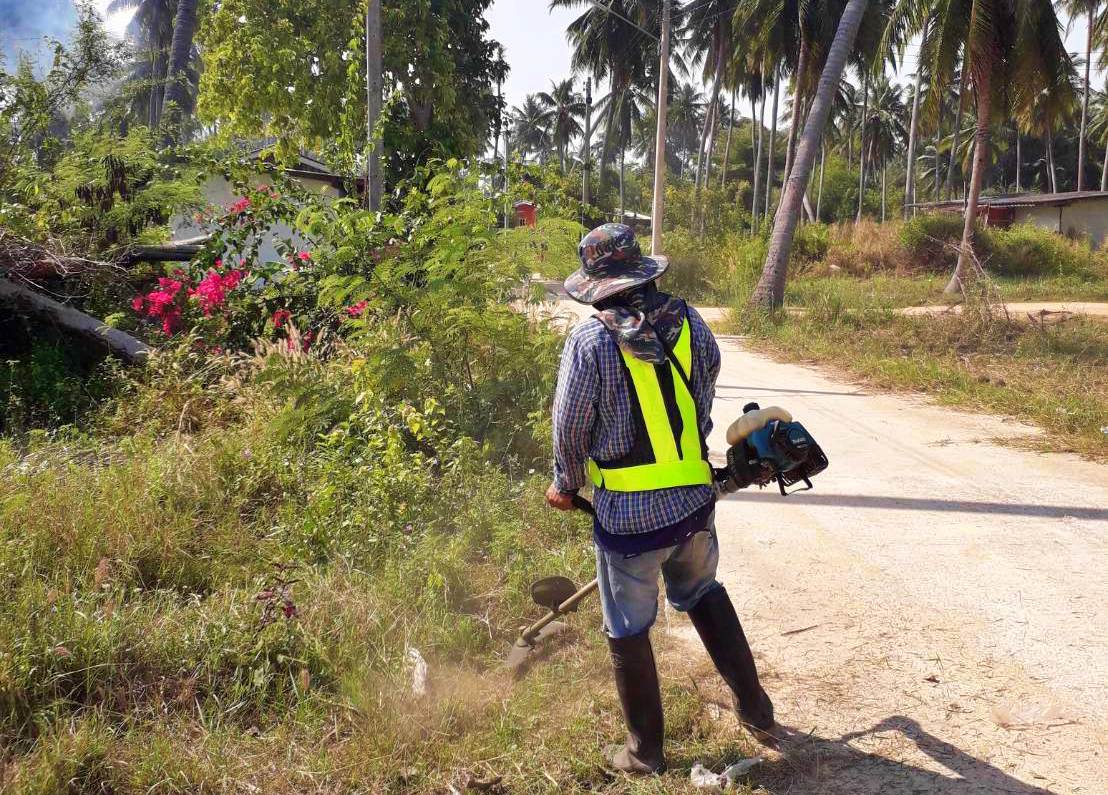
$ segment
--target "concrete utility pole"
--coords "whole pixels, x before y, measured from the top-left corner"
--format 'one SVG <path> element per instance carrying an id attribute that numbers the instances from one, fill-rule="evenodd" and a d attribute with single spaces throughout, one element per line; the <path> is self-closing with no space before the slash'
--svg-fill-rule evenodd
<path id="1" fill-rule="evenodd" d="M 503 134 L 504 136 L 504 210 L 503 225 L 504 229 L 510 228 L 510 224 L 511 202 L 509 188 L 509 154 L 510 136 L 509 131 L 506 127 Z"/>
<path id="2" fill-rule="evenodd" d="M 374 211 L 379 210 L 383 191 L 383 182 L 381 164 L 380 139 L 375 132 L 381 109 L 382 97 L 382 44 L 380 0 L 368 0 L 365 22 L 366 76 L 367 118 L 367 162 L 366 171 L 368 207 Z"/>
<path id="3" fill-rule="evenodd" d="M 654 187 L 651 224 L 651 255 L 658 255 L 662 254 L 662 229 L 664 214 L 665 166 L 665 149 L 667 133 L 668 75 L 670 25 L 670 0 L 663 0 L 658 80 L 657 117 L 654 174 Z"/>
<path id="4" fill-rule="evenodd" d="M 591 204 L 590 185 L 591 159 L 591 111 L 592 107 L 591 78 L 586 80 L 585 95 L 585 123 L 582 150 L 582 167 L 583 171 L 582 184 L 582 204 L 587 205 Z"/>

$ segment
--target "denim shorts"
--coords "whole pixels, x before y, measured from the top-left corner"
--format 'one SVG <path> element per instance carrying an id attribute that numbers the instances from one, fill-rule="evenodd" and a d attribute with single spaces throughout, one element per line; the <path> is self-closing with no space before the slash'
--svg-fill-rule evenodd
<path id="1" fill-rule="evenodd" d="M 694 607 L 704 595 L 721 586 L 716 579 L 719 552 L 712 515 L 705 531 L 698 532 L 678 545 L 631 555 L 609 552 L 596 548 L 597 572 L 602 613 L 606 632 L 611 638 L 622 638 L 637 635 L 649 629 L 656 619 L 659 593 L 658 578 L 660 573 L 665 583 L 667 599 L 676 610 L 684 612 Z"/>

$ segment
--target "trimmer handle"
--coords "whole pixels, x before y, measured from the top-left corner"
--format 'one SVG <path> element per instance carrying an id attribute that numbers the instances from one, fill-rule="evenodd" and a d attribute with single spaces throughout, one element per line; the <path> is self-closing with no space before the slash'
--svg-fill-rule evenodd
<path id="1" fill-rule="evenodd" d="M 571 499 L 572 503 L 575 508 L 595 517 L 595 511 L 591 502 L 587 499 L 577 494 L 572 494 Z"/>

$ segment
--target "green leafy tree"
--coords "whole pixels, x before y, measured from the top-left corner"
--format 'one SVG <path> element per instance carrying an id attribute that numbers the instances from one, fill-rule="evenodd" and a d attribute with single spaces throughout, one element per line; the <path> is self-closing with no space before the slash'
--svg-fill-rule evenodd
<path id="1" fill-rule="evenodd" d="M 355 174 L 366 144 L 364 4 L 325 0 L 224 0 L 207 18 L 199 32 L 205 60 L 197 112 L 202 120 L 217 123 L 227 136 L 275 138 L 279 154 L 290 155 L 301 147 L 322 148 L 338 167 Z M 383 112 L 382 133 L 387 182 L 393 182 L 430 156 L 472 155 L 484 147 L 497 107 L 495 81 L 507 71 L 495 42 L 488 38 L 488 24 L 484 16 L 491 0 L 415 0 L 382 8 L 384 88 L 391 99 Z"/>

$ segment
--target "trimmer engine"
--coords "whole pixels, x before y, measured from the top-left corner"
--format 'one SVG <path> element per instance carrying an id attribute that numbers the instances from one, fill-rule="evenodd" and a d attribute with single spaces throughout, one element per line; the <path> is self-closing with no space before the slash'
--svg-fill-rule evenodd
<path id="1" fill-rule="evenodd" d="M 803 480 L 807 489 L 812 488 L 811 478 L 828 467 L 828 459 L 818 444 L 801 423 L 793 421 L 790 413 L 779 407 L 761 409 L 757 403 L 749 403 L 744 408 L 744 413 L 727 431 L 727 441 L 731 445 L 727 452 L 727 467 L 715 470 L 717 486 L 722 493 L 729 493 L 753 484 L 763 487 L 771 482 L 776 482 L 782 495 L 787 497 L 787 488 Z"/>

